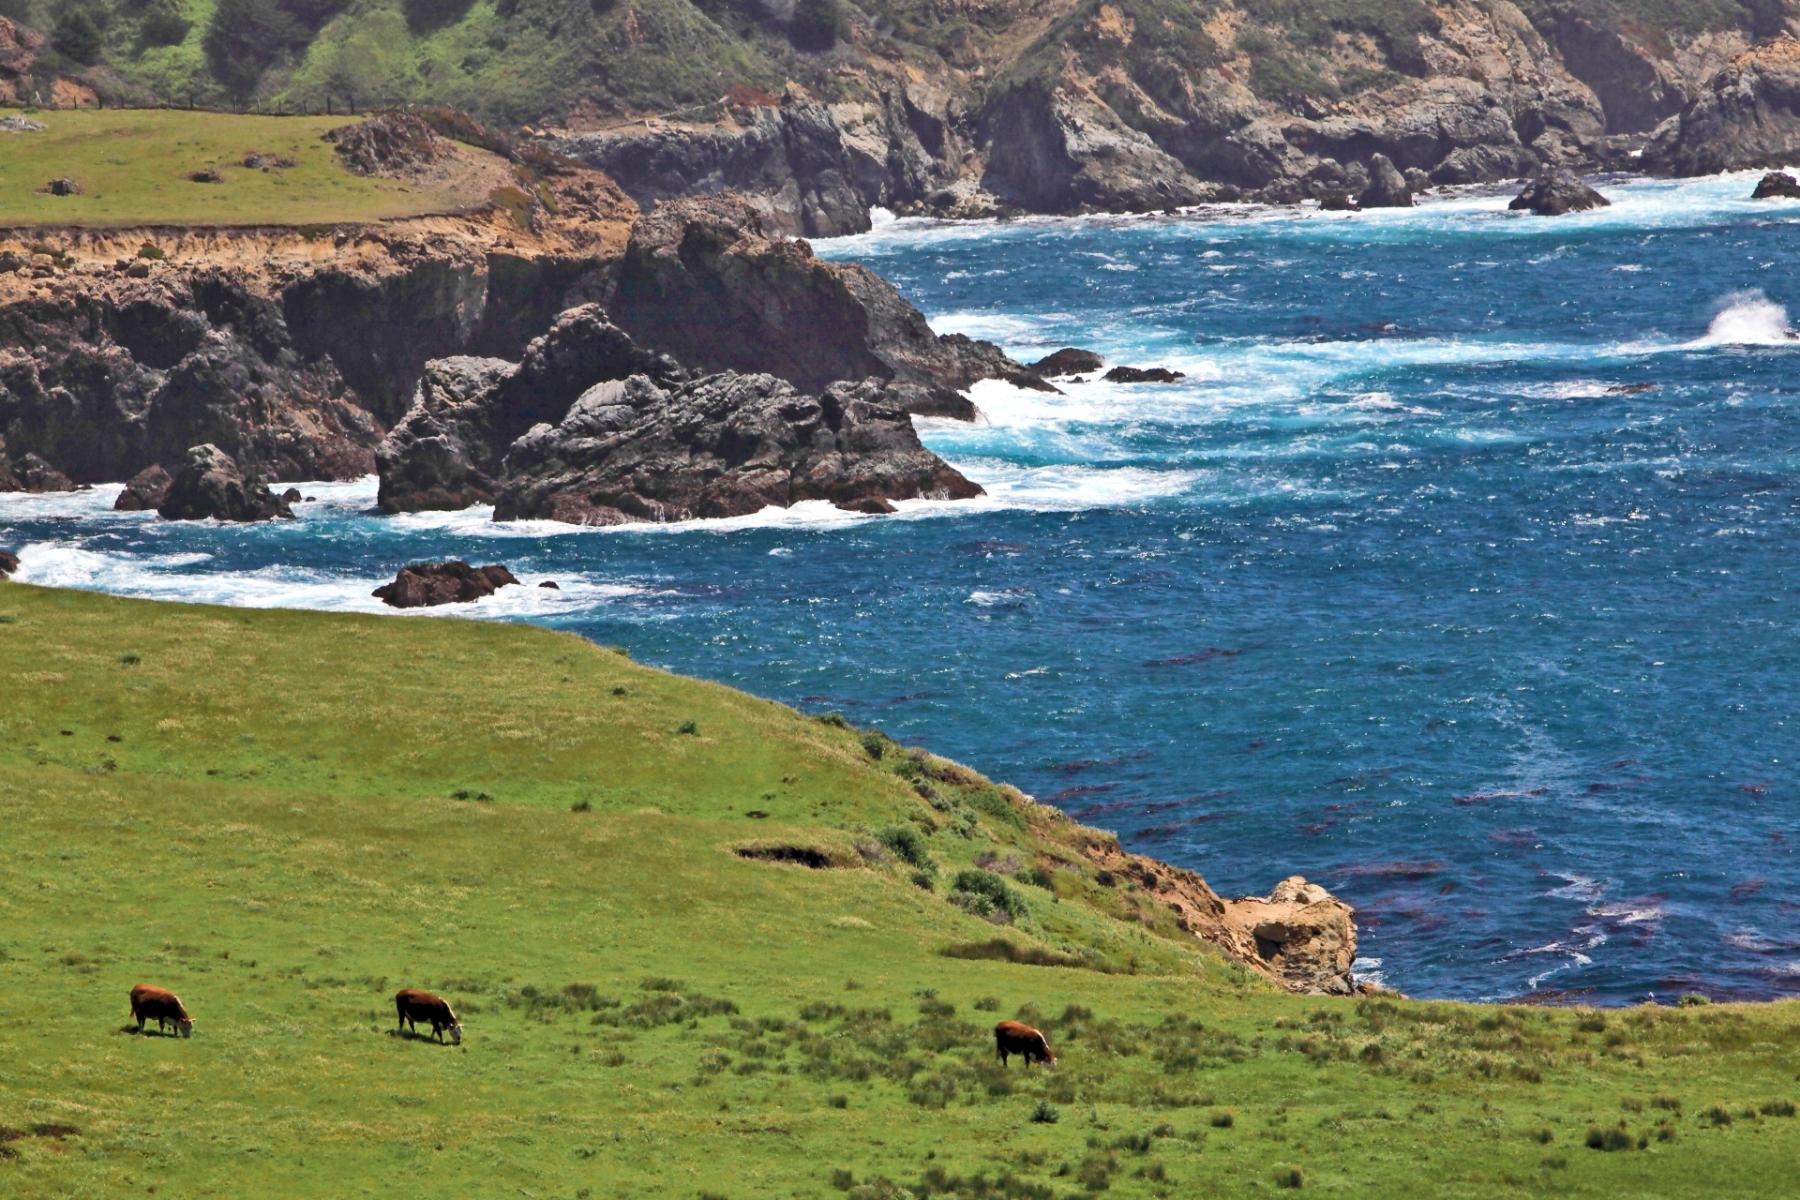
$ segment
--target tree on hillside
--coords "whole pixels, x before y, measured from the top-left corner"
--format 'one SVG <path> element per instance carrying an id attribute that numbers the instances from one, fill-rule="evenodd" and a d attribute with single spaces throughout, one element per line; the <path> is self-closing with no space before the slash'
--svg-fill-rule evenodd
<path id="1" fill-rule="evenodd" d="M 303 32 L 297 21 L 274 0 L 219 0 L 204 39 L 204 48 L 213 73 L 230 89 L 241 96 L 249 94 L 268 67 L 302 37 Z"/>
<path id="2" fill-rule="evenodd" d="M 797 0 L 789 29 L 789 39 L 796 48 L 805 51 L 818 52 L 832 49 L 845 30 L 845 19 L 839 0 Z"/>
<path id="3" fill-rule="evenodd" d="M 146 10 L 139 23 L 138 44 L 142 47 L 154 47 L 178 45 L 184 41 L 191 29 L 191 23 L 176 0 L 155 0 Z"/>
<path id="4" fill-rule="evenodd" d="M 21 24 L 30 25 L 32 20 L 32 0 L 0 0 L 0 18 L 6 18 Z"/>
<path id="5" fill-rule="evenodd" d="M 100 58 L 103 48 L 101 33 L 94 20 L 85 11 L 77 9 L 64 14 L 58 18 L 53 38 L 54 48 L 67 59 L 80 64 L 92 64 Z"/>

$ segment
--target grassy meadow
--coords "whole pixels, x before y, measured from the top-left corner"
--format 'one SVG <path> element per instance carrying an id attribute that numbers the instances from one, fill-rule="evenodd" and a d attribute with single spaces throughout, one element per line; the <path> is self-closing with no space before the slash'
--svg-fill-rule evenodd
<path id="1" fill-rule="evenodd" d="M 658 672 L 570 636 L 498 623 L 182 607 L 0 583 L 0 1195 L 330 1197 L 450 1194 L 540 1197 L 831 1198 L 1320 1195 L 1344 1197 L 1790 1196 L 1800 1140 L 1800 1004 L 1597 1011 L 1290 997 L 1183 937 L 1080 853 L 1099 837 L 954 764 L 727 689 Z M 460 1048 L 395 1035 L 391 993 L 409 984 L 441 991 L 466 1025 Z M 129 1032 L 126 993 L 138 981 L 174 988 L 197 1022 L 191 1041 Z M 994 1062 L 990 1026 L 1011 1015 L 1042 1026 L 1061 1060 L 1054 1073 Z"/>
<path id="2" fill-rule="evenodd" d="M 48 127 L 40 133 L 0 133 L 0 227 L 184 225 L 218 226 L 340 224 L 459 210 L 486 201 L 486 193 L 471 194 L 466 184 L 429 185 L 360 176 L 349 171 L 322 134 L 355 121 L 346 117 L 271 117 L 168 110 L 79 110 L 28 112 Z M 242 163 L 252 153 L 292 159 L 296 165 L 285 169 L 249 169 Z M 43 191 L 50 180 L 72 178 L 82 190 L 78 196 L 57 197 Z M 218 172 L 220 183 L 195 183 L 189 176 L 206 169 Z"/>

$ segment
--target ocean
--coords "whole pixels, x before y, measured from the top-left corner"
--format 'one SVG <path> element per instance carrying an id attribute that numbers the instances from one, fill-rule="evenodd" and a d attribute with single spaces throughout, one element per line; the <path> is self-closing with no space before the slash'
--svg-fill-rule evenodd
<path id="1" fill-rule="evenodd" d="M 110 512 L 116 486 L 63 496 L 0 496 L 0 547 L 21 550 L 24 580 L 166 599 L 381 612 L 370 591 L 406 562 L 447 557 L 508 564 L 528 585 L 442 616 L 526 621 L 576 631 L 650 662 L 868 725 L 961 760 L 1121 836 L 1127 847 L 1198 870 L 1223 893 L 1262 893 L 1290 873 L 1324 884 L 1357 908 L 1363 974 L 1418 997 L 1602 1002 L 1800 996 L 1800 377 L 1789 317 L 1800 206 L 1747 200 L 1754 175 L 1681 182 L 1610 181 L 1611 209 L 1552 220 L 1507 214 L 1506 195 L 1467 193 L 1410 210 L 1355 214 L 1231 207 L 1172 216 L 943 223 L 883 220 L 872 233 L 815 244 L 822 256 L 864 262 L 897 284 L 940 330 L 991 338 L 1025 361 L 1067 344 L 1186 373 L 1174 384 L 1070 383 L 1059 396 L 979 384 L 980 423 L 918 422 L 926 442 L 989 491 L 980 501 L 907 503 L 898 517 L 851 516 L 818 504 L 684 526 L 583 530 L 541 522 L 495 525 L 488 510 L 384 518 L 373 511 L 375 482 L 305 483 L 297 522 L 239 528 Z"/>

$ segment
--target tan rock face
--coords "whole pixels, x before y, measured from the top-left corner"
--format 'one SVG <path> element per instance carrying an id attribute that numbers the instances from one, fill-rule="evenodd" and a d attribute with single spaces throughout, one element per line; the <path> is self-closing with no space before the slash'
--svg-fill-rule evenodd
<path id="1" fill-rule="evenodd" d="M 1323 888 L 1296 875 L 1281 881 L 1268 896 L 1225 900 L 1196 873 L 1122 850 L 1112 838 L 1096 836 L 1085 844 L 1086 857 L 1174 913 L 1181 927 L 1289 990 L 1300 994 L 1349 995 L 1359 991 L 1350 969 L 1357 953 L 1353 909 Z"/>

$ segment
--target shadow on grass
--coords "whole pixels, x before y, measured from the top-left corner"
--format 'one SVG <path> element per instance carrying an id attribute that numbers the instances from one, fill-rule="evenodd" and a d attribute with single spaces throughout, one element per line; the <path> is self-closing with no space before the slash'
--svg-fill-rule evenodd
<path id="1" fill-rule="evenodd" d="M 446 1039 L 441 1041 L 428 1034 L 408 1029 L 387 1029 L 386 1033 L 388 1037 L 403 1040 L 438 1045 L 447 1048 L 455 1044 Z"/>

